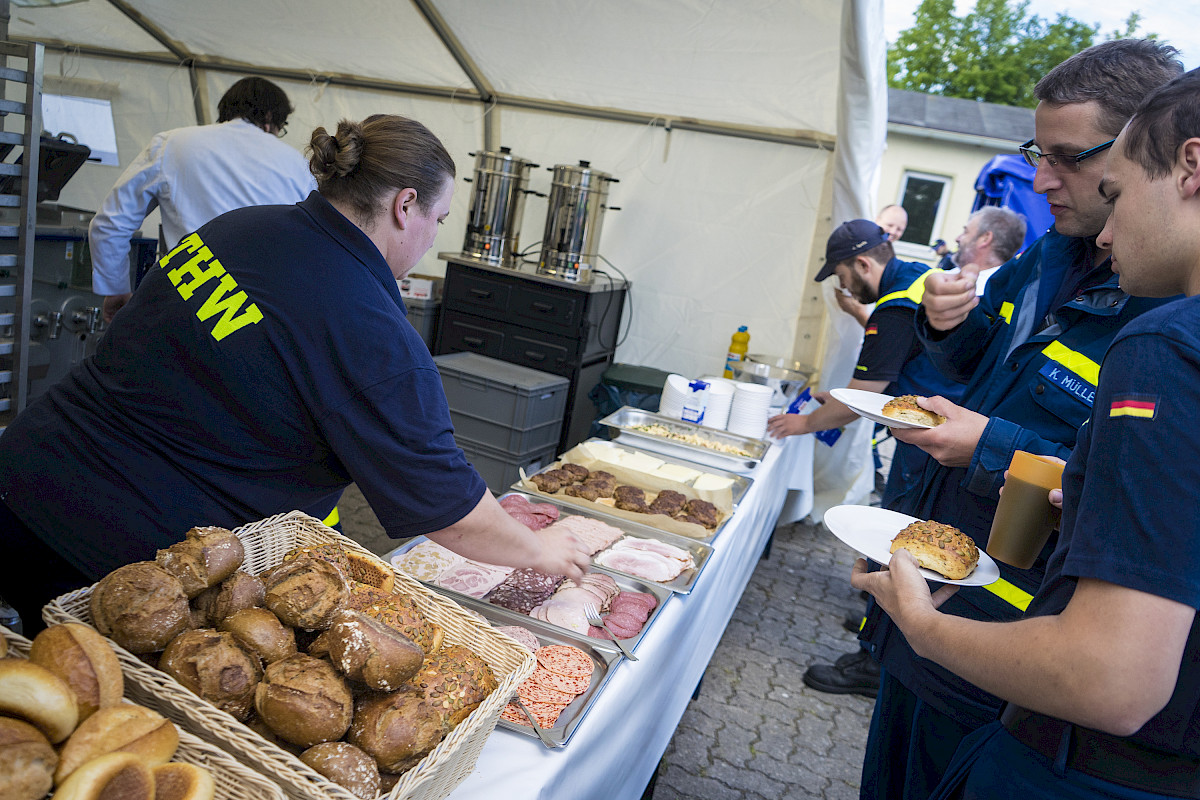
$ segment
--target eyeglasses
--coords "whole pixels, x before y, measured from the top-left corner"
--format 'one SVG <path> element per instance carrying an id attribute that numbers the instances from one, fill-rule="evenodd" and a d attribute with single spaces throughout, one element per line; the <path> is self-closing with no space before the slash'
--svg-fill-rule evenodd
<path id="1" fill-rule="evenodd" d="M 287 126 L 286 125 L 279 127 L 275 130 L 274 134 L 276 137 L 281 139 L 285 137 L 287 132 Z"/>
<path id="2" fill-rule="evenodd" d="M 1078 171 L 1080 162 L 1110 148 L 1115 143 L 1115 138 L 1102 144 L 1084 151 L 1076 155 L 1069 155 L 1057 153 L 1045 153 L 1032 149 L 1033 138 L 1018 148 L 1026 163 L 1035 168 L 1039 166 L 1040 161 L 1044 158 L 1050 167 L 1057 168 L 1061 165 L 1069 165 L 1072 171 Z"/>

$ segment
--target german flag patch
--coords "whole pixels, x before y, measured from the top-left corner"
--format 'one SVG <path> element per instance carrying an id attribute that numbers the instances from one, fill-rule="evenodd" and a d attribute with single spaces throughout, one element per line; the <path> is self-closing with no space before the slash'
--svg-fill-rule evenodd
<path id="1" fill-rule="evenodd" d="M 864 336 L 874 335 L 878 333 L 877 325 L 868 325 L 865 330 Z"/>
<path id="2" fill-rule="evenodd" d="M 1114 397 L 1109 414 L 1110 418 L 1127 416 L 1148 419 L 1154 419 L 1157 412 L 1157 395 L 1129 394 Z"/>

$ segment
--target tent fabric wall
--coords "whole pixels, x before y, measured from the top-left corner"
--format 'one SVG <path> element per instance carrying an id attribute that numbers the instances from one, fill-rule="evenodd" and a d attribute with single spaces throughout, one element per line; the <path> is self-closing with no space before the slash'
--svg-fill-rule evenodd
<path id="1" fill-rule="evenodd" d="M 459 178 L 469 175 L 489 127 L 512 152 L 546 166 L 585 159 L 617 179 L 599 245 L 600 254 L 632 280 L 633 291 L 618 359 L 698 376 L 718 369 L 735 326 L 750 325 L 753 351 L 788 355 L 793 347 L 815 240 L 824 238 L 829 219 L 820 194 L 831 173 L 870 172 L 878 148 L 858 149 L 853 137 L 885 120 L 886 97 L 862 89 L 883 74 L 882 0 L 791 0 L 633 0 L 617 5 L 591 0 L 521 0 L 484 8 L 470 0 L 347 0 L 334 6 L 294 0 L 122 0 L 162 35 L 160 42 L 105 0 L 87 0 L 59 7 L 12 7 L 10 37 L 49 42 L 47 76 L 116 84 L 114 103 L 120 160 L 126 165 L 157 131 L 194 123 L 193 74 L 212 114 L 219 95 L 249 67 L 263 70 L 289 93 L 296 108 L 285 141 L 302 150 L 313 127 L 385 111 L 419 118 L 441 137 L 458 164 Z M 416 271 L 439 274 L 445 270 L 435 253 L 461 250 L 471 186 L 459 181 L 449 222 Z M 94 210 L 121 170 L 90 164 L 65 188 L 61 204 Z M 521 242 L 531 245 L 541 238 L 546 202 L 529 198 Z M 839 181 L 838 202 L 864 208 L 871 202 L 870 180 Z M 465 67 L 438 38 L 422 6 L 432 7 L 470 58 Z M 647 125 L 591 118 L 612 110 L 644 115 Z M 527 99 L 534 105 L 561 102 L 582 107 L 575 114 L 522 105 Z M 686 128 L 697 121 L 726 126 L 733 135 L 720 135 Z M 485 105 L 471 67 L 497 95 Z M 838 78 L 848 69 L 859 76 L 852 92 Z M 540 170 L 531 185 L 545 191 L 550 173 Z M 849 156 L 834 164 L 834 138 Z M 181 56 L 194 58 L 195 69 L 180 64 Z"/>

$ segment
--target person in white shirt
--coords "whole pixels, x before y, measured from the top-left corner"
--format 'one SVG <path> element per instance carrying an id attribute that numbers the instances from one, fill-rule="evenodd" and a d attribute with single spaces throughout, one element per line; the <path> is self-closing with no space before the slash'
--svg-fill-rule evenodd
<path id="1" fill-rule="evenodd" d="M 288 115 L 294 110 L 285 92 L 273 82 L 255 76 L 238 80 L 218 102 L 218 123 L 174 129 L 157 134 L 122 174 L 88 227 L 93 271 L 93 292 L 103 296 L 103 315 L 106 322 L 131 298 L 129 259 L 130 239 L 155 207 L 160 210 L 164 240 L 170 250 L 185 236 L 226 211 L 254 205 L 293 204 L 306 198 L 317 186 L 301 153 L 276 138 L 284 134 Z"/>

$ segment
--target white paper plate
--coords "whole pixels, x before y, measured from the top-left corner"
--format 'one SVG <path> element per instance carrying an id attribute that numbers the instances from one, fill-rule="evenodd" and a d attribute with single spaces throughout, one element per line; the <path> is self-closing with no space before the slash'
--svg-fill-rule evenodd
<path id="1" fill-rule="evenodd" d="M 826 526 L 838 539 L 861 554 L 878 563 L 885 565 L 891 560 L 890 546 L 897 533 L 912 522 L 917 522 L 916 518 L 885 509 L 858 505 L 841 505 L 826 510 L 823 520 Z M 929 580 L 965 586 L 985 586 L 995 582 L 1001 576 L 996 562 L 980 549 L 978 563 L 974 571 L 963 580 L 951 580 L 926 568 L 918 568 L 920 573 Z"/>
<path id="2" fill-rule="evenodd" d="M 837 388 L 830 391 L 831 396 L 851 409 L 858 415 L 893 428 L 902 429 L 928 429 L 934 427 L 926 424 L 903 421 L 884 416 L 882 412 L 884 404 L 895 398 L 889 395 L 847 388 Z"/>

